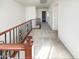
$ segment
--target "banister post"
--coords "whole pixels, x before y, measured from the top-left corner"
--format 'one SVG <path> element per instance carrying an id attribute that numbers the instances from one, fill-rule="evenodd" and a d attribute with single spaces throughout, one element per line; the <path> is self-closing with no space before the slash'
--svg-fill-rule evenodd
<path id="1" fill-rule="evenodd" d="M 28 36 L 27 43 L 26 41 L 27 47 L 25 47 L 25 59 L 32 59 L 32 45 L 33 41 L 32 40 L 32 36 Z"/>

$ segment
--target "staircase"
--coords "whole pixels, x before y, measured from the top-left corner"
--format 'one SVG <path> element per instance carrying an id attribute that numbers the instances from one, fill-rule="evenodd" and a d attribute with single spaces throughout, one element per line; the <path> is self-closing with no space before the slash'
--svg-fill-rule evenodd
<path id="1" fill-rule="evenodd" d="M 15 59 L 16 55 L 18 54 L 18 55 L 17 59 L 20 59 L 21 54 L 20 56 L 19 52 L 21 51 L 24 51 L 25 52 L 24 55 L 26 56 L 21 59 L 32 59 L 32 44 L 33 46 L 32 36 L 29 36 L 29 34 L 32 30 L 32 21 L 34 20 L 30 20 L 26 22 L 18 25 L 5 31 L 0 33 L 0 40 L 1 38 L 0 45 L 0 59 L 13 59 L 14 58 Z M 35 24 L 38 25 L 40 24 Z M 40 27 L 40 26 L 39 25 L 39 27 Z"/>

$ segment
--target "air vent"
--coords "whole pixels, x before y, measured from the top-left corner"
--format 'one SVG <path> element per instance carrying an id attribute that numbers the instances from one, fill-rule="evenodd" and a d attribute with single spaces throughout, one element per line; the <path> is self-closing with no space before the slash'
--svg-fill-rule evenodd
<path id="1" fill-rule="evenodd" d="M 47 3 L 47 0 L 40 0 L 40 3 L 43 4 Z"/>

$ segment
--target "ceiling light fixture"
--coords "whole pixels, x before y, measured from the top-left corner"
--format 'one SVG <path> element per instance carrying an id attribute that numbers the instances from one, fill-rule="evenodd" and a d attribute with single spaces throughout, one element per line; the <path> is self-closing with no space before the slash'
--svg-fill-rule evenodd
<path id="1" fill-rule="evenodd" d="M 43 4 L 47 3 L 47 0 L 40 0 L 40 3 Z"/>

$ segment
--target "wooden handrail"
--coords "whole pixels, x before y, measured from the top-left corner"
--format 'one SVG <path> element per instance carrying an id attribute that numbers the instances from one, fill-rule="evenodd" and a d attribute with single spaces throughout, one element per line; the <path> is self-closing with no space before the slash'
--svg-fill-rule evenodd
<path id="1" fill-rule="evenodd" d="M 20 42 L 21 44 L 24 43 L 28 36 L 31 31 L 31 29 L 27 34 L 25 38 Z M 15 57 L 18 52 L 19 51 L 14 51 L 14 52 L 11 57 L 13 57 L 11 58 Z"/>
<path id="2" fill-rule="evenodd" d="M 22 39 L 19 43 L 19 44 L 16 43 L 15 45 L 14 43 L 12 44 L 13 43 L 5 44 L 6 43 L 6 33 L 8 33 L 9 31 L 10 37 L 11 39 L 11 31 L 17 28 L 18 28 L 23 25 L 28 24 L 28 22 L 32 22 L 32 20 L 30 20 L 28 21 L 23 23 L 13 27 L 4 31 L 0 33 L 0 36 L 4 34 L 5 35 L 4 39 L 5 37 L 5 39 L 4 43 L 1 43 L 0 46 L 0 50 L 13 50 L 15 52 L 11 55 L 14 56 L 16 56 L 17 52 L 19 51 L 17 50 L 23 50 L 25 48 L 23 48 L 25 44 L 23 44 L 25 40 L 28 36 L 32 29 L 30 29 L 24 38 L 25 39 Z M 13 39 L 15 40 L 14 37 Z M 15 34 L 14 32 L 13 34 Z M 31 25 L 32 25 L 32 24 L 31 23 Z M 17 35 L 17 34 L 16 33 L 16 35 Z M 1 40 L 1 42 L 2 42 L 2 41 Z M 15 53 L 16 51 L 16 54 Z"/>
<path id="3" fill-rule="evenodd" d="M 11 50 L 16 51 L 25 51 L 25 59 L 32 59 L 32 47 L 33 41 L 32 40 L 32 36 L 28 36 L 28 40 L 26 40 L 26 43 L 20 44 L 0 44 L 0 50 L 5 51 Z M 5 57 L 7 57 L 6 55 Z"/>
<path id="4" fill-rule="evenodd" d="M 25 59 L 28 59 L 28 57 L 30 57 L 30 59 L 32 59 L 32 43 L 34 42 L 30 40 L 27 40 L 28 41 L 28 43 L 24 43 L 26 39 L 32 39 L 32 37 L 30 36 L 28 37 L 29 33 L 31 32 L 32 29 L 32 21 L 33 19 L 30 20 L 26 22 L 24 22 L 24 23 L 20 24 L 11 28 L 6 30 L 7 30 L 0 33 L 0 36 L 2 36 L 4 34 L 4 39 L 6 40 L 4 42 L 3 44 L 2 43 L 0 44 L 0 50 L 2 50 L 2 51 L 9 51 L 9 50 L 13 50 L 14 52 L 12 55 L 9 57 L 14 56 L 15 58 L 16 54 L 17 54 L 17 52 L 19 52 L 19 51 L 25 51 Z M 15 41 L 13 41 L 13 43 L 10 42 L 9 44 L 7 44 L 6 39 L 7 37 L 6 36 L 7 36 L 7 33 L 9 33 L 9 35 L 10 37 L 9 38 L 11 42 L 11 33 L 12 33 L 13 35 L 12 35 L 13 36 L 13 40 L 16 40 L 17 38 L 16 38 L 17 37 L 17 33 L 19 33 L 17 32 L 17 28 L 20 31 L 22 28 L 21 26 L 24 26 L 27 27 L 26 31 L 27 30 L 27 34 L 25 34 L 24 38 L 23 37 L 21 41 L 19 41 L 19 43 L 17 42 L 15 43 Z M 12 30 L 13 32 L 11 32 Z M 30 26 L 30 29 L 29 26 Z M 30 52 L 30 55 L 29 55 Z M 15 31 L 16 30 L 16 32 Z M 28 30 L 30 30 L 28 31 Z M 29 24 L 30 24 L 30 25 Z M 15 32 L 15 33 L 14 32 Z M 20 33 L 21 34 L 21 33 Z M 16 36 L 15 35 L 16 35 Z M 1 42 L 2 42 L 2 41 Z M 16 52 L 16 53 L 15 52 Z"/>
<path id="5" fill-rule="evenodd" d="M 25 44 L 0 44 L 0 50 L 7 51 L 7 50 L 11 50 L 15 51 L 24 50 L 25 46 Z"/>
<path id="6" fill-rule="evenodd" d="M 13 50 L 13 51 L 24 51 L 25 50 L 25 48 L 31 47 L 31 43 L 30 46 L 28 44 L 0 44 L 0 50 L 7 51 L 7 50 Z M 31 42 L 32 43 L 32 42 Z"/>
<path id="7" fill-rule="evenodd" d="M 1 32 L 0 35 L 2 35 L 7 32 L 11 31 L 13 29 L 22 25 L 31 21 L 33 20 L 30 20 L 28 21 L 18 25 L 6 30 L 6 31 Z"/>

